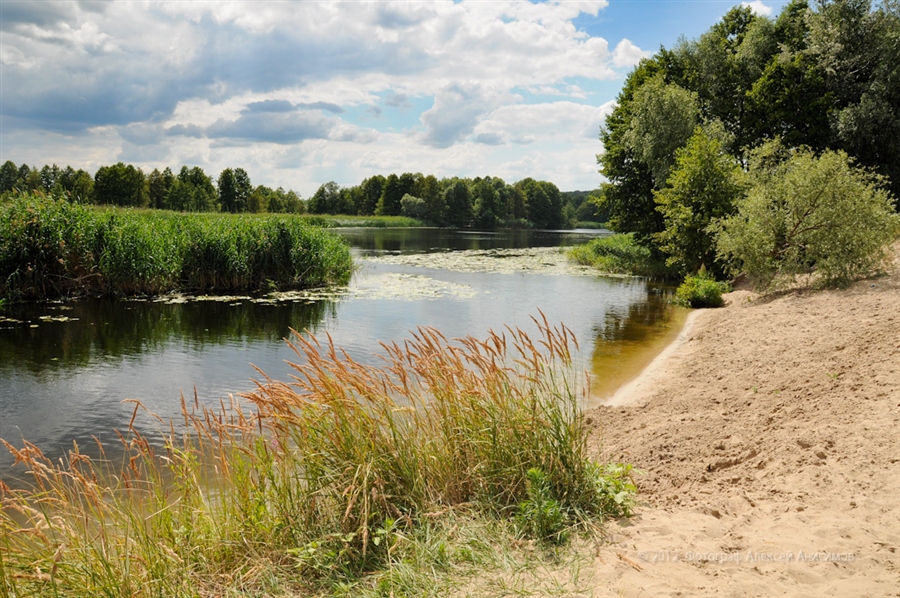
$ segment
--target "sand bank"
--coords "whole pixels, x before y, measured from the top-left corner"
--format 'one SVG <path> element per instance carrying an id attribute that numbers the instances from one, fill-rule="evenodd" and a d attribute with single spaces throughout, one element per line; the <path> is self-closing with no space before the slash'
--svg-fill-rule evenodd
<path id="1" fill-rule="evenodd" d="M 609 403 L 589 412 L 595 445 L 604 459 L 628 462 L 645 473 L 639 477 L 642 505 L 633 520 L 609 526 L 609 543 L 599 548 L 589 567 L 595 596 L 900 596 L 900 274 L 896 273 L 839 290 L 819 291 L 801 290 L 763 298 L 745 290 L 730 293 L 725 309 L 696 311 L 677 341 L 635 381 L 618 392 Z"/>

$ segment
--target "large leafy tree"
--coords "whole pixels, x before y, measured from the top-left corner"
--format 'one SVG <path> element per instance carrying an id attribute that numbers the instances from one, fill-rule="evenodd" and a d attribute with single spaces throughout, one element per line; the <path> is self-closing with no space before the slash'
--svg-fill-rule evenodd
<path id="1" fill-rule="evenodd" d="M 716 260 L 715 234 L 708 228 L 715 220 L 731 214 L 735 202 L 744 192 L 743 172 L 735 159 L 724 151 L 721 142 L 707 134 L 702 128 L 698 127 L 685 146 L 677 151 L 676 162 L 665 188 L 655 193 L 658 211 L 663 215 L 665 227 L 663 231 L 654 235 L 662 251 L 668 256 L 667 263 L 677 268 L 683 274 L 689 274 L 704 269 L 718 275 L 723 273 Z"/>
<path id="2" fill-rule="evenodd" d="M 458 179 L 452 179 L 448 184 L 443 194 L 444 201 L 447 210 L 446 215 L 446 219 L 447 223 L 453 226 L 462 227 L 469 225 L 472 217 L 472 200 L 469 186 L 464 180 Z"/>
<path id="3" fill-rule="evenodd" d="M 640 244 L 651 245 L 651 236 L 663 229 L 662 215 L 657 212 L 653 197 L 654 181 L 650 167 L 637 154 L 636 150 L 628 141 L 634 113 L 633 108 L 635 95 L 644 83 L 650 81 L 658 74 L 666 72 L 662 55 L 644 60 L 628 75 L 624 86 L 618 97 L 616 108 L 609 114 L 599 134 L 605 151 L 596 157 L 601 167 L 600 171 L 608 181 L 603 185 L 599 204 L 609 213 L 608 226 L 618 232 L 635 232 L 635 238 Z M 532 209 L 532 196 L 524 189 L 528 200 L 530 219 Z"/>
<path id="4" fill-rule="evenodd" d="M 148 176 L 149 207 L 157 209 L 164 209 L 169 207 L 167 202 L 170 191 L 175 181 L 175 177 L 170 168 L 166 167 L 161 173 L 158 169 L 154 169 Z"/>
<path id="5" fill-rule="evenodd" d="M 609 226 L 618 232 L 633 232 L 636 240 L 656 251 L 673 239 L 662 231 L 669 228 L 654 198 L 668 197 L 671 180 L 666 174 L 685 123 L 689 122 L 675 98 L 691 94 L 700 113 L 696 122 L 746 169 L 748 151 L 776 138 L 792 148 L 808 147 L 817 152 L 843 150 L 860 163 L 888 177 L 885 185 L 900 197 L 900 0 L 882 0 L 874 9 L 870 0 L 817 0 L 812 6 L 805 0 L 792 0 L 774 20 L 754 15 L 747 6 L 735 8 L 696 41 L 683 40 L 672 50 L 662 49 L 654 56 L 641 62 L 629 75 L 616 105 L 601 131 L 604 153 L 597 157 L 605 180 L 597 202 L 609 215 Z"/>

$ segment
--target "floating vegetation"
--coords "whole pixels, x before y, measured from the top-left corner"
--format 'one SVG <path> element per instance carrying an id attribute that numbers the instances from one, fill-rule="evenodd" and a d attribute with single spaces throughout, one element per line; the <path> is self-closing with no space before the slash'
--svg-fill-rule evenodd
<path id="1" fill-rule="evenodd" d="M 468 299 L 474 297 L 477 293 L 471 286 L 445 281 L 438 280 L 427 276 L 401 273 L 387 273 L 373 276 L 357 283 L 354 287 L 350 289 L 352 297 L 366 299 L 395 299 L 412 301 L 416 300 L 445 298 Z"/>
<path id="2" fill-rule="evenodd" d="M 425 268 L 434 268 L 458 272 L 515 274 L 522 273 L 532 273 L 550 275 L 571 275 L 597 276 L 596 270 L 569 262 L 564 251 L 556 247 L 536 247 L 532 248 L 473 250 L 454 251 L 439 253 L 384 255 L 366 258 L 370 262 Z"/>

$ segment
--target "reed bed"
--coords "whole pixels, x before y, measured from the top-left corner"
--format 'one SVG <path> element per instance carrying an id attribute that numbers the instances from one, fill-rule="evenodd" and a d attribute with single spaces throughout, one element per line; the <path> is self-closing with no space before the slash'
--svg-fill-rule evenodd
<path id="1" fill-rule="evenodd" d="M 290 342 L 299 358 L 292 382 L 278 382 L 262 375 L 256 391 L 216 410 L 183 402 L 184 426 L 167 425 L 163 445 L 154 445 L 134 422 L 121 438 L 124 458 L 88 458 L 76 446 L 65 461 L 52 463 L 33 444 L 5 445 L 32 480 L 25 490 L 0 485 L 0 588 L 7 596 L 142 596 L 293 595 L 364 587 L 367 579 L 387 593 L 415 595 L 422 587 L 394 585 L 403 570 L 436 570 L 473 557 L 470 547 L 455 553 L 433 535 L 443 519 L 475 516 L 512 522 L 535 492 L 528 481 L 540 470 L 544 492 L 557 505 L 569 527 L 592 527 L 605 515 L 620 515 L 622 480 L 589 460 L 570 352 L 574 340 L 569 330 L 536 318 L 538 335 L 511 328 L 480 341 L 471 337 L 450 342 L 434 329 L 421 328 L 403 343 L 384 344 L 383 366 L 360 365 L 327 340 L 296 334 Z"/>
<path id="2" fill-rule="evenodd" d="M 145 210 L 99 209 L 33 194 L 11 196 L 0 203 L 0 296 L 15 300 L 77 295 L 116 295 L 157 294 L 178 290 L 224 293 L 309 288 L 348 282 L 352 266 L 348 245 L 342 239 L 295 216 L 248 217 L 226 214 L 187 214 Z"/>

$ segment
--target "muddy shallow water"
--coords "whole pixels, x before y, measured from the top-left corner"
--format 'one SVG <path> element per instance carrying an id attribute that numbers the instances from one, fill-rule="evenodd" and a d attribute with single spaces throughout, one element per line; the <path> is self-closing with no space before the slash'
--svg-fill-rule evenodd
<path id="1" fill-rule="evenodd" d="M 508 325 L 533 331 L 532 317 L 543 312 L 551 323 L 565 323 L 580 341 L 579 366 L 592 373 L 592 390 L 601 396 L 640 371 L 637 364 L 678 327 L 681 315 L 667 303 L 670 290 L 639 279 L 603 277 L 591 270 L 569 264 L 560 248 L 589 238 L 591 233 L 478 233 L 445 231 L 376 229 L 341 232 L 352 242 L 358 268 L 347 288 L 258 296 L 200 297 L 177 295 L 141 300 L 33 304 L 6 309 L 0 322 L 0 437 L 18 445 L 24 437 L 52 455 L 62 455 L 76 440 L 81 447 L 90 444 L 93 435 L 110 442 L 130 421 L 134 405 L 122 401 L 133 397 L 166 419 L 179 416 L 181 392 L 209 405 L 254 387 L 257 366 L 273 378 L 287 380 L 292 370 L 285 362 L 298 359 L 284 341 L 295 330 L 319 336 L 329 335 L 357 361 L 377 364 L 381 341 L 402 340 L 419 326 L 434 326 L 449 338 L 471 335 L 479 337 Z M 11 459 L 0 450 L 0 479 Z"/>

